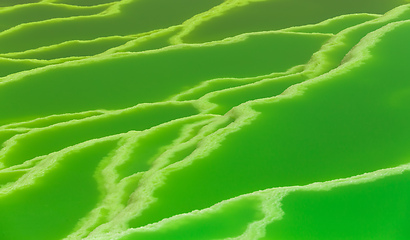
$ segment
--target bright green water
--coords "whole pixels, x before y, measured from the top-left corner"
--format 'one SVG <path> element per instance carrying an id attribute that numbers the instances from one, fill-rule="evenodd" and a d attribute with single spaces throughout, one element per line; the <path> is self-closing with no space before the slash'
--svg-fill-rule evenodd
<path id="1" fill-rule="evenodd" d="M 265 0 L 261 1 L 231 0 L 194 1 L 134 0 L 45 0 L 41 1 L 1 1 L 0 10 L 0 240 L 55 240 L 59 239 L 112 240 L 186 240 L 230 239 L 261 240 L 324 239 L 410 239 L 410 233 L 406 227 L 408 216 L 410 153 L 410 86 L 408 65 L 410 60 L 410 4 L 405 0 L 340 1 Z"/>
<path id="2" fill-rule="evenodd" d="M 69 17 L 78 16 L 92 15 L 97 14 L 107 9 L 107 6 L 102 6 L 90 8 L 85 8 L 71 7 L 62 5 L 44 4 L 39 3 L 39 4 L 24 5 L 20 7 L 16 8 L 12 8 L 5 10 L 1 11 L 0 18 L 0 22 L 2 22 L 2 25 L 0 25 L 0 31 L 4 31 L 25 23 L 35 22 L 42 21 L 50 19 L 59 18 L 65 18 Z"/>
<path id="3" fill-rule="evenodd" d="M 117 35 L 121 36 L 141 33 L 169 27 L 175 25 L 182 23 L 183 20 L 208 9 L 221 1 L 219 0 L 202 1 L 198 3 L 186 0 L 167 1 L 161 0 L 132 0 L 118 6 L 118 11 L 114 8 L 110 12 L 92 16 L 84 16 L 76 18 L 70 18 L 58 19 L 54 21 L 42 22 L 22 27 L 13 31 L 7 32 L 0 34 L 0 53 L 22 51 L 43 46 L 59 43 L 70 40 L 89 40 L 101 37 Z M 151 13 L 154 13 L 160 17 L 153 18 Z M 30 42 L 25 40 L 30 38 Z"/>
<path id="4" fill-rule="evenodd" d="M 81 0 L 57 0 L 53 1 L 56 3 L 60 3 L 73 5 L 84 6 L 91 6 L 96 5 L 110 3 L 114 3 L 118 1 L 116 0 L 89 0 L 85 1 Z"/>
<path id="5" fill-rule="evenodd" d="M 13 6 L 21 4 L 34 3 L 40 2 L 42 0 L 5 0 L 0 3 L 0 7 L 6 7 Z"/>
<path id="6" fill-rule="evenodd" d="M 87 41 L 73 41 L 48 47 L 43 49 L 39 49 L 31 51 L 19 53 L 11 54 L 7 56 L 19 59 L 29 59 L 52 60 L 62 58 L 76 57 L 91 56 L 99 54 L 104 52 L 114 47 L 121 46 L 133 38 L 128 37 L 128 38 L 121 37 L 111 37 L 107 38 L 100 38 L 95 40 Z"/>
<path id="7" fill-rule="evenodd" d="M 47 65 L 46 63 L 38 62 L 22 59 L 18 59 L 0 58 L 0 62 L 2 66 L 0 70 L 0 77 L 4 77 L 6 76 L 17 72 L 29 70 L 45 66 Z"/>
<path id="8" fill-rule="evenodd" d="M 329 191 L 317 192 L 299 192 L 286 197 L 283 201 L 283 210 L 287 213 L 282 220 L 267 226 L 267 233 L 263 240 L 278 239 L 327 239 L 331 240 L 336 239 L 407 239 L 410 233 L 407 227 L 409 216 L 408 204 L 410 197 L 408 189 L 410 182 L 409 173 L 403 173 L 405 174 L 387 178 L 382 181 L 378 181 L 361 185 L 355 185 Z"/>
<path id="9" fill-rule="evenodd" d="M 144 108 L 126 110 L 120 113 L 102 115 L 97 117 L 87 118 L 81 121 L 66 122 L 61 124 L 37 130 L 32 131 L 15 139 L 19 143 L 4 154 L 1 160 L 7 165 L 12 165 L 21 163 L 26 160 L 49 153 L 89 140 L 127 132 L 133 130 L 144 130 L 153 126 L 178 118 L 189 116 L 197 113 L 193 107 L 187 104 L 171 106 L 166 104 L 161 106 L 156 106 Z"/>
<path id="10" fill-rule="evenodd" d="M 72 230 L 80 218 L 89 212 L 97 203 L 99 194 L 97 185 L 92 175 L 100 160 L 104 157 L 116 146 L 116 142 L 111 141 L 98 144 L 87 148 L 79 152 L 73 152 L 67 156 L 63 156 L 60 162 L 43 177 L 37 179 L 33 187 L 15 191 L 1 198 L 0 202 L 1 227 L 0 236 L 4 239 L 39 239 L 43 240 L 61 238 Z"/>
<path id="11" fill-rule="evenodd" d="M 360 1 L 350 0 L 339 1 L 317 0 L 312 1 L 296 0 L 268 0 L 266 1 L 257 1 L 244 6 L 235 8 L 225 14 L 204 22 L 195 29 L 191 34 L 184 38 L 187 42 L 196 42 L 209 41 L 248 32 L 274 30 L 317 23 L 341 15 L 357 13 L 366 13 L 383 14 L 388 10 L 407 2 L 402 0 L 380 0 L 376 2 L 372 0 L 364 0 Z"/>
<path id="12" fill-rule="evenodd" d="M 198 46 L 185 46 L 151 54 L 133 54 L 122 57 L 106 58 L 96 61 L 88 61 L 81 65 L 65 64 L 29 75 L 23 76 L 21 80 L 5 83 L 0 89 L 0 108 L 2 112 L 0 123 L 10 122 L 14 119 L 24 120 L 28 118 L 41 117 L 48 115 L 100 109 L 114 109 L 128 107 L 141 103 L 161 101 L 204 80 L 223 77 L 248 77 L 269 74 L 277 71 L 282 72 L 293 66 L 307 62 L 313 52 L 318 50 L 323 42 L 327 37 L 310 37 L 310 35 L 290 34 L 263 34 L 252 36 L 245 40 L 229 44 L 222 44 L 204 47 Z M 287 58 L 290 51 L 294 54 L 296 58 Z M 25 97 L 21 98 L 19 94 L 24 92 Z M 252 64 L 252 68 L 245 67 Z"/>
<path id="13" fill-rule="evenodd" d="M 388 102 L 402 89 L 410 89 L 410 82 L 405 78 L 395 78 L 387 83 L 383 72 L 395 72 L 399 77 L 408 74 L 408 70 L 398 65 L 384 63 L 397 59 L 405 60 L 410 52 L 410 48 L 404 49 L 384 39 L 372 50 L 373 59 L 360 67 L 331 78 L 331 80 L 312 86 L 302 95 L 276 102 L 259 104 L 253 108 L 262 114 L 250 125 L 244 127 L 239 131 L 228 135 L 222 143 L 223 147 L 219 148 L 203 159 L 199 159 L 197 163 L 184 168 L 168 177 L 165 185 L 154 194 L 159 200 L 146 214 L 141 216 L 141 221 L 132 222 L 131 226 L 136 227 L 176 214 L 210 206 L 222 200 L 246 193 L 273 187 L 299 185 L 352 176 L 363 173 L 407 163 L 409 157 L 410 133 L 408 122 L 410 116 L 409 105 L 399 103 L 397 107 L 392 107 Z M 398 39 L 410 39 L 409 31 L 395 31 L 390 34 L 399 33 Z M 245 97 L 248 93 L 245 87 L 240 96 Z M 410 30 L 410 23 L 401 28 Z M 376 60 L 383 59 L 383 66 Z"/>
<path id="14" fill-rule="evenodd" d="M 260 220 L 263 216 L 263 215 L 258 208 L 258 202 L 252 199 L 245 199 L 235 202 L 223 207 L 215 212 L 209 213 L 204 213 L 199 216 L 188 217 L 176 220 L 170 224 L 166 224 L 161 228 L 155 231 L 138 232 L 127 235 L 127 236 L 119 239 L 124 240 L 138 240 L 142 239 L 157 240 L 167 239 L 174 240 L 184 239 L 189 240 L 204 240 L 218 238 L 225 238 L 238 236 L 246 230 L 246 225 L 253 221 Z"/>

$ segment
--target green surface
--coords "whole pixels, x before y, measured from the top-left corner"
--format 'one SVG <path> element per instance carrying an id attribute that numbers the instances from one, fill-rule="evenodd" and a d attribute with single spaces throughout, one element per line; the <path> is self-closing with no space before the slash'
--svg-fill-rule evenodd
<path id="1" fill-rule="evenodd" d="M 196 3 L 186 0 L 169 1 L 159 0 L 131 0 L 112 8 L 109 12 L 102 13 L 98 15 L 59 19 L 42 23 L 34 23 L 28 26 L 22 26 L 14 31 L 6 32 L 0 34 L 0 53 L 4 53 L 22 51 L 43 46 L 51 45 L 70 40 L 90 40 L 101 37 L 117 35 L 121 36 L 134 34 L 138 34 L 168 27 L 182 23 L 183 20 L 209 8 L 220 2 L 220 0 L 204 1 Z M 151 16 L 153 12 L 162 17 L 152 18 Z M 29 38 L 32 41 L 25 41 Z"/>
<path id="2" fill-rule="evenodd" d="M 119 1 L 117 0 L 86 0 L 88 1 L 80 0 L 55 0 L 51 2 L 66 4 L 82 6 L 90 6 L 104 4 L 111 3 L 115 3 Z"/>
<path id="3" fill-rule="evenodd" d="M 172 223 L 166 224 L 162 227 L 154 231 L 149 231 L 132 233 L 120 239 L 123 240 L 141 240 L 145 239 L 154 240 L 160 240 L 164 239 L 177 240 L 181 239 L 192 240 L 205 240 L 209 239 L 235 237 L 238 236 L 245 231 L 246 227 L 250 222 L 260 220 L 263 216 L 259 209 L 257 200 L 251 199 L 244 199 L 237 202 L 231 203 L 212 213 L 204 213 L 199 216 L 192 216 L 175 220 Z"/>
<path id="4" fill-rule="evenodd" d="M 239 131 L 231 134 L 222 142 L 223 146 L 197 162 L 169 176 L 165 185 L 153 195 L 159 199 L 144 215 L 131 223 L 132 227 L 142 226 L 176 214 L 208 207 L 222 200 L 246 193 L 273 187 L 301 185 L 357 175 L 363 173 L 405 164 L 410 156 L 410 129 L 407 124 L 410 117 L 409 105 L 397 103 L 396 108 L 387 104 L 397 93 L 410 88 L 410 82 L 405 78 L 399 77 L 408 74 L 408 69 L 396 64 L 386 64 L 398 60 L 405 60 L 410 53 L 410 48 L 403 48 L 389 42 L 388 36 L 398 34 L 397 38 L 410 40 L 410 24 L 408 23 L 390 33 L 372 51 L 373 59 L 360 67 L 333 77 L 328 81 L 310 86 L 303 95 L 297 96 L 277 102 L 257 104 L 254 109 L 261 113 L 251 125 L 245 126 Z M 391 75 L 392 71 L 398 76 L 386 84 L 383 74 L 386 70 Z M 248 89 L 244 88 L 240 95 L 245 97 Z M 382 59 L 383 67 L 377 59 Z"/>
<path id="5" fill-rule="evenodd" d="M 31 188 L 27 188 L 15 191 L 5 197 L 1 197 L 0 204 L 1 227 L 0 236 L 4 239 L 39 239 L 43 240 L 60 238 L 64 236 L 72 230 L 80 218 L 82 217 L 96 205 L 99 197 L 98 187 L 92 174 L 100 160 L 104 157 L 117 145 L 113 141 L 94 145 L 87 148 L 80 152 L 74 152 L 65 157 L 46 175 L 38 179 Z"/>
<path id="6" fill-rule="evenodd" d="M 7 7 L 23 4 L 33 3 L 37 3 L 41 1 L 42 0 L 4 0 L 0 3 L 0 7 Z"/>
<path id="7" fill-rule="evenodd" d="M 43 62 L 37 61 L 23 60 L 17 59 L 1 58 L 0 56 L 0 64 L 3 66 L 0 70 L 0 77 L 4 77 L 9 75 L 15 73 L 22 71 L 25 71 L 37 68 L 42 67 L 47 65 L 48 64 Z"/>
<path id="8" fill-rule="evenodd" d="M 69 146 L 89 140 L 127 132 L 133 130 L 144 130 L 153 126 L 178 118 L 189 116 L 196 113 L 195 109 L 188 104 L 181 104 L 174 107 L 165 104 L 163 105 L 143 108 L 129 109 L 115 113 L 102 115 L 95 117 L 86 118 L 79 121 L 66 122 L 48 127 L 31 131 L 14 139 L 11 143 L 14 146 L 0 156 L 2 162 L 7 165 L 12 165 L 21 163 L 32 158 L 50 153 Z"/>
<path id="9" fill-rule="evenodd" d="M 52 60 L 62 58 L 76 57 L 91 56 L 103 53 L 107 50 L 116 47 L 120 46 L 133 39 L 130 37 L 113 37 L 101 38 L 93 40 L 87 41 L 71 41 L 60 44 L 55 45 L 33 50 L 20 53 L 9 54 L 6 56 L 18 59 L 31 59 Z"/>
<path id="10" fill-rule="evenodd" d="M 407 239 L 410 233 L 407 227 L 409 220 L 409 202 L 410 198 L 409 191 L 410 177 L 408 172 L 402 175 L 391 177 L 378 181 L 361 185 L 355 185 L 322 192 L 299 192 L 286 197 L 283 201 L 283 210 L 287 213 L 282 220 L 268 225 L 266 237 L 262 238 L 263 240 L 284 239 L 294 240 L 299 239 L 307 240 L 312 239 L 381 239 Z"/>
<path id="11" fill-rule="evenodd" d="M 308 61 L 314 51 L 318 50 L 326 37 L 317 37 L 306 34 L 296 34 L 268 34 L 254 35 L 244 40 L 230 44 L 211 45 L 206 47 L 196 46 L 184 46 L 166 51 L 160 51 L 150 54 L 128 54 L 122 57 L 105 57 L 100 60 L 84 62 L 81 66 L 74 64 L 63 64 L 27 75 L 18 80 L 5 83 L 0 89 L 0 109 L 2 116 L 0 123 L 10 122 L 14 119 L 23 119 L 63 113 L 101 109 L 113 109 L 129 107 L 139 103 L 144 103 L 164 100 L 202 81 L 219 77 L 248 77 L 258 75 L 263 75 L 278 71 L 282 72 L 295 65 L 303 64 Z M 286 58 L 290 51 L 294 53 L 295 58 Z M 245 67 L 258 61 L 252 68 Z"/>
<path id="12" fill-rule="evenodd" d="M 332 18 L 324 21 L 319 24 L 315 24 L 302 26 L 298 26 L 289 28 L 288 30 L 298 32 L 304 32 L 325 33 L 329 33 L 336 34 L 345 29 L 351 27 L 376 19 L 382 15 L 374 14 L 351 14 L 349 15 L 343 15 L 339 17 Z"/>
<path id="13" fill-rule="evenodd" d="M 2 10 L 2 12 L 0 8 L 0 22 L 3 22 L 0 26 L 0 31 L 11 30 L 11 28 L 15 27 L 21 24 L 41 21 L 48 20 L 56 18 L 65 18 L 69 17 L 80 16 L 93 15 L 102 12 L 107 9 L 107 6 L 96 7 L 88 8 L 83 8 L 73 7 L 62 5 L 57 5 L 42 3 L 38 4 L 27 4 L 20 7 L 10 8 Z"/>
<path id="14" fill-rule="evenodd" d="M 360 1 L 350 0 L 339 1 L 317 0 L 312 1 L 298 0 L 269 0 L 265 1 L 258 1 L 252 2 L 248 5 L 236 7 L 222 15 L 203 22 L 190 34 L 182 39 L 187 42 L 199 42 L 215 40 L 236 35 L 242 33 L 258 31 L 275 30 L 304 25 L 317 23 L 327 19 L 342 15 L 356 13 L 367 13 L 382 14 L 389 10 L 406 2 L 403 0 L 379 0 L 376 4 L 374 0 L 364 0 Z"/>
<path id="15" fill-rule="evenodd" d="M 0 240 L 144 240 L 211 240 L 269 240 L 410 239 L 406 225 L 409 220 L 410 123 L 410 2 L 403 0 L 342 1 L 258 0 L 167 1 L 163 0 L 45 0 L 41 1 L 1 1 L 0 6 Z"/>

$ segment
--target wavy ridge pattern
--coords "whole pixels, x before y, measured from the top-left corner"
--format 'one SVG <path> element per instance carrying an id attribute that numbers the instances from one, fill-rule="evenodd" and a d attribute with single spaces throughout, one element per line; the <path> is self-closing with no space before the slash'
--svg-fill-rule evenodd
<path id="1" fill-rule="evenodd" d="M 59 0 L 25 1 L 0 2 L 0 240 L 107 239 L 113 240 L 154 239 L 245 239 L 408 239 L 410 234 L 406 226 L 408 219 L 410 152 L 410 87 L 408 68 L 410 52 L 410 4 L 403 0 L 353 1 L 347 0 L 330 6 L 329 1 L 275 0 L 175 1 L 153 0 Z M 318 4 L 326 11 L 318 12 Z"/>

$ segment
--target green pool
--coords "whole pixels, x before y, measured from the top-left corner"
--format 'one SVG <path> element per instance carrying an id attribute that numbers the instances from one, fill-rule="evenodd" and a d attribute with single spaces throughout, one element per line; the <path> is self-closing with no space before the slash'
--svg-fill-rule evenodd
<path id="1" fill-rule="evenodd" d="M 346 240 L 410 240 L 410 119 L 410 1 L 406 0 L 146 0 L 1 0 L 0 5 L 0 240 Z"/>

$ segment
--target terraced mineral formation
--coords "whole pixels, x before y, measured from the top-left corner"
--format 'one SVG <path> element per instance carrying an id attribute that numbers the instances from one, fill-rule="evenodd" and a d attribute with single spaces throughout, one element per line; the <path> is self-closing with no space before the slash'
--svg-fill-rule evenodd
<path id="1" fill-rule="evenodd" d="M 332 240 L 341 239 L 410 240 L 410 218 L 410 2 L 405 0 L 310 0 L 7 0 L 1 0 L 0 9 L 0 240 L 7 240 L 249 240 Z"/>

